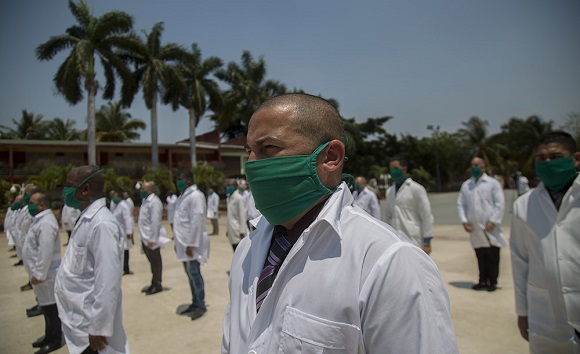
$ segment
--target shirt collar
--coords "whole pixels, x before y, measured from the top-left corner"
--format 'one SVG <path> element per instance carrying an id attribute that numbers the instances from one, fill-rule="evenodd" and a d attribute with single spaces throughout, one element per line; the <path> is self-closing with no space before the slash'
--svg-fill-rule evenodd
<path id="1" fill-rule="evenodd" d="M 98 199 L 91 203 L 81 214 L 78 220 L 83 219 L 92 219 L 101 208 L 106 206 L 106 198 L 102 198 Z"/>

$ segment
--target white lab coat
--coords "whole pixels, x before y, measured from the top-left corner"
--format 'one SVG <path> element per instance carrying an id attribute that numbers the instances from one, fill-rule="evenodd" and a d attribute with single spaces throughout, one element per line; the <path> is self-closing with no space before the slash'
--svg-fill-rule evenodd
<path id="1" fill-rule="evenodd" d="M 26 237 L 23 247 L 23 262 L 27 264 L 30 280 L 33 277 L 43 282 L 32 286 L 39 305 L 44 306 L 55 304 L 54 285 L 57 271 L 61 263 L 60 242 L 59 227 L 58 222 L 52 211 L 49 209 L 41 212 L 34 217 Z"/>
<path id="2" fill-rule="evenodd" d="M 17 258 L 23 261 L 22 249 L 26 235 L 32 221 L 32 216 L 29 214 L 27 205 L 26 205 L 19 210 L 17 215 L 16 215 L 12 224 L 12 233 L 14 240 L 16 250 Z"/>
<path id="3" fill-rule="evenodd" d="M 434 221 L 427 193 L 424 187 L 408 177 L 402 184 L 397 192 L 395 184 L 388 188 L 387 193 L 385 214 L 387 223 L 400 232 L 404 234 L 417 246 L 422 247 L 424 237 L 433 237 L 433 223 Z"/>
<path id="4" fill-rule="evenodd" d="M 207 200 L 207 218 L 212 219 L 218 219 L 219 211 L 219 196 L 216 192 L 209 194 Z"/>
<path id="5" fill-rule="evenodd" d="M 74 227 L 76 221 L 80 215 L 80 210 L 78 209 L 72 208 L 66 205 L 64 205 L 62 209 L 61 220 L 61 222 L 62 226 L 65 231 L 72 231 Z"/>
<path id="6" fill-rule="evenodd" d="M 132 216 L 133 215 L 134 209 L 134 203 L 132 199 L 133 198 L 128 197 L 127 199 L 124 199 L 128 204 L 130 206 L 130 210 Z"/>
<path id="7" fill-rule="evenodd" d="M 134 220 L 130 205 L 124 200 L 121 200 L 117 205 L 113 214 L 115 217 L 121 228 L 121 230 L 124 236 L 124 250 L 130 250 L 133 246 L 133 241 L 129 238 L 133 233 Z"/>
<path id="8" fill-rule="evenodd" d="M 473 248 L 491 247 L 490 245 L 497 247 L 507 246 L 508 242 L 501 229 L 501 224 L 505 207 L 504 194 L 500 182 L 484 173 L 478 180 L 473 177 L 463 183 L 459 192 L 457 204 L 459 217 L 462 223 L 470 222 L 474 230 L 470 234 L 470 240 Z M 496 225 L 491 232 L 485 232 L 485 224 L 490 221 Z"/>
<path id="9" fill-rule="evenodd" d="M 11 229 L 11 224 L 17 212 L 17 210 L 13 210 L 10 208 L 8 208 L 5 216 L 4 223 L 4 228 L 6 236 L 8 243 L 9 246 L 14 246 L 14 242 Z"/>
<path id="10" fill-rule="evenodd" d="M 261 214 L 257 209 L 256 209 L 254 200 L 253 195 L 250 190 L 246 190 L 243 195 L 246 206 L 247 214 L 247 220 L 252 220 L 262 215 Z"/>
<path id="11" fill-rule="evenodd" d="M 163 246 L 170 241 L 166 236 L 166 229 L 161 225 L 162 217 L 162 210 L 163 206 L 158 196 L 152 193 L 147 198 L 143 199 L 139 214 L 138 223 L 138 229 L 141 241 L 146 246 L 150 241 L 153 245 L 153 250 Z"/>
<path id="12" fill-rule="evenodd" d="M 170 224 L 174 223 L 173 222 L 175 210 L 175 204 L 178 198 L 175 194 L 171 194 L 173 195 L 166 197 L 166 202 L 167 218 Z"/>
<path id="13" fill-rule="evenodd" d="M 328 351 L 334 353 L 458 353 L 447 292 L 436 266 L 429 257 L 386 224 L 353 205 L 353 198 L 346 184 L 342 183 L 329 199 L 314 222 L 306 228 L 284 261 L 270 291 L 257 314 L 255 302 L 257 282 L 269 250 L 273 228 L 263 216 L 257 221 L 257 229 L 240 243 L 233 257 L 229 282 L 230 298 L 223 324 L 222 353 L 298 353 L 320 353 Z"/>
<path id="14" fill-rule="evenodd" d="M 517 180 L 517 184 L 518 194 L 521 195 L 530 190 L 529 183 L 528 179 L 524 176 L 520 176 Z"/>
<path id="15" fill-rule="evenodd" d="M 242 238 L 240 235 L 246 236 L 249 232 L 247 221 L 247 212 L 244 199 L 238 188 L 227 198 L 227 222 L 228 226 L 227 230 L 227 234 L 229 241 L 232 245 L 239 243 Z"/>
<path id="16" fill-rule="evenodd" d="M 121 285 L 123 254 L 123 242 L 124 236 L 112 213 L 107 209 L 105 198 L 100 198 L 87 207 L 81 215 L 73 230 L 72 235 L 56 277 L 55 290 L 56 300 L 68 349 L 71 354 L 81 353 L 89 345 L 88 334 L 106 336 L 109 345 L 98 353 L 128 353 L 128 344 L 122 322 L 122 296 Z"/>
<path id="17" fill-rule="evenodd" d="M 575 345 L 573 327 L 580 332 L 580 176 L 578 176 L 563 199 L 559 211 L 557 211 L 545 186 L 541 183 L 530 192 L 518 198 L 514 204 L 510 238 L 512 267 L 515 290 L 516 312 L 518 316 L 527 316 L 529 325 L 530 351 L 536 353 L 573 353 L 580 353 L 580 345 L 577 337 Z"/>
<path id="18" fill-rule="evenodd" d="M 355 199 L 354 204 L 360 207 L 364 210 L 370 215 L 380 220 L 380 209 L 378 200 L 377 196 L 374 192 L 369 189 L 365 187 L 357 193 Z"/>
<path id="19" fill-rule="evenodd" d="M 197 260 L 202 264 L 206 264 L 209 253 L 209 238 L 205 229 L 206 202 L 203 193 L 194 185 L 189 187 L 180 195 L 175 204 L 175 212 L 173 222 L 173 230 L 177 260 L 183 262 Z M 186 253 L 186 247 L 193 247 L 193 253 L 191 258 Z"/>

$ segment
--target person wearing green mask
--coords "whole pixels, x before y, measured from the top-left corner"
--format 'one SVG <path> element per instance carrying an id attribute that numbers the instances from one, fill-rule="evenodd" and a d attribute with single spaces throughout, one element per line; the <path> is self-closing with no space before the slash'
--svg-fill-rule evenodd
<path id="1" fill-rule="evenodd" d="M 176 185 L 180 194 L 175 203 L 174 226 L 173 231 L 177 261 L 182 262 L 190 287 L 192 302 L 187 308 L 178 311 L 182 315 L 188 315 L 193 321 L 206 313 L 204 280 L 201 274 L 200 265 L 206 265 L 209 254 L 209 238 L 205 228 L 206 205 L 205 196 L 194 183 L 194 177 L 191 170 L 186 170 L 179 174 Z"/>
<path id="2" fill-rule="evenodd" d="M 247 209 L 245 201 L 243 197 L 243 182 L 233 179 L 228 179 L 226 190 L 228 195 L 226 202 L 227 208 L 227 236 L 234 251 L 234 253 L 240 241 L 249 234 L 249 230 L 247 220 Z"/>
<path id="3" fill-rule="evenodd" d="M 385 210 L 386 222 L 398 231 L 404 234 L 416 245 L 424 250 L 427 254 L 431 254 L 431 240 L 433 236 L 433 223 L 434 221 L 427 192 L 424 187 L 407 176 L 407 163 L 404 159 L 396 158 L 389 162 L 389 172 L 394 182 L 387 190 L 386 195 L 386 206 Z"/>
<path id="4" fill-rule="evenodd" d="M 486 174 L 486 163 L 482 158 L 474 157 L 471 161 L 470 169 L 472 177 L 462 184 L 457 201 L 458 213 L 465 231 L 469 233 L 471 244 L 475 251 L 479 272 L 479 281 L 472 286 L 472 290 L 485 290 L 492 292 L 497 290 L 497 281 L 499 274 L 500 248 L 509 244 L 503 233 L 501 227 L 505 206 L 505 199 L 503 189 L 498 181 Z"/>
<path id="5" fill-rule="evenodd" d="M 134 218 L 131 206 L 124 197 L 124 191 L 121 190 L 113 192 L 114 199 L 117 199 L 115 208 L 113 212 L 113 215 L 118 222 L 121 228 L 121 230 L 124 236 L 124 240 L 123 275 L 130 275 L 134 274 L 130 269 L 129 261 L 130 257 L 130 250 L 132 249 L 134 242 L 133 238 Z"/>
<path id="6" fill-rule="evenodd" d="M 122 321 L 122 292 L 121 285 L 124 235 L 114 217 L 108 208 L 103 190 L 104 184 L 103 171 L 92 165 L 73 167 L 67 176 L 63 192 L 65 205 L 81 210 L 81 215 L 77 221 L 56 276 L 55 287 L 55 295 L 64 335 L 70 353 L 76 353 L 96 351 L 103 352 L 128 353 L 129 348 Z"/>
<path id="7" fill-rule="evenodd" d="M 535 164 L 536 176 L 542 181 L 538 186 L 514 201 L 510 238 L 512 270 L 514 283 L 517 323 L 521 336 L 529 342 L 530 353 L 580 353 L 580 236 L 580 177 L 578 173 L 580 166 L 580 154 L 577 150 L 576 142 L 569 133 L 561 131 L 554 131 L 541 136 L 535 148 Z"/>
<path id="8" fill-rule="evenodd" d="M 426 254 L 384 223 L 353 205 L 354 199 L 344 178 L 353 179 L 342 174 L 345 161 L 345 132 L 340 114 L 329 102 L 319 97 L 300 93 L 290 93 L 269 99 L 254 112 L 248 124 L 247 144 L 248 160 L 244 167 L 258 209 L 262 216 L 252 221 L 256 229 L 239 243 L 231 264 L 229 285 L 230 297 L 223 323 L 222 353 L 293 353 L 298 351 L 319 352 L 330 350 L 347 353 L 387 353 L 394 352 L 417 353 L 458 353 L 446 289 L 435 264 Z"/>
<path id="9" fill-rule="evenodd" d="M 35 353 L 48 353 L 63 347 L 61 323 L 56 303 L 54 287 L 56 275 L 61 262 L 59 225 L 54 214 L 50 208 L 51 200 L 47 193 L 36 192 L 31 196 L 28 206 L 28 210 L 33 219 L 23 246 L 23 255 L 31 284 L 45 320 L 45 331 L 43 336 L 33 343 L 33 347 L 41 348 Z"/>
<path id="10" fill-rule="evenodd" d="M 367 187 L 367 180 L 364 176 L 359 176 L 355 178 L 355 191 L 353 195 L 355 201 L 354 204 L 358 206 L 364 210 L 370 215 L 378 219 L 382 218 L 381 217 L 381 213 L 378 198 L 376 194 Z"/>
<path id="11" fill-rule="evenodd" d="M 28 204 L 32 195 L 35 193 L 40 191 L 36 185 L 29 184 L 24 187 L 24 190 L 22 196 L 22 206 L 19 210 L 18 215 L 16 218 L 14 228 L 14 238 L 17 256 L 19 260 L 14 266 L 19 266 L 23 265 L 22 256 L 22 249 L 26 235 L 32 221 L 32 217 L 28 211 Z M 28 283 L 21 287 L 21 290 L 28 290 L 32 289 L 30 284 Z M 38 306 L 36 310 L 40 314 Z"/>

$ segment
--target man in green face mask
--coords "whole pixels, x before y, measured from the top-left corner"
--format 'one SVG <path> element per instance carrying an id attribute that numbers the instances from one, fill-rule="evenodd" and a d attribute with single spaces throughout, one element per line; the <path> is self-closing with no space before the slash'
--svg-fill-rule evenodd
<path id="1" fill-rule="evenodd" d="M 542 182 L 535 188 L 518 198 L 514 203 L 510 237 L 512 265 L 519 330 L 524 340 L 529 340 L 530 352 L 539 353 L 578 353 L 580 349 L 580 270 L 580 179 L 577 170 L 580 166 L 580 154 L 577 150 L 576 141 L 567 133 L 559 131 L 545 134 L 540 138 L 535 150 L 535 161 L 536 175 Z"/>
<path id="2" fill-rule="evenodd" d="M 330 348 L 341 348 L 344 353 L 434 352 L 441 353 L 458 353 L 456 340 L 449 312 L 449 303 L 445 287 L 435 265 L 423 251 L 395 232 L 387 225 L 357 207 L 347 184 L 341 181 L 345 155 L 345 134 L 340 114 L 330 103 L 316 96 L 294 93 L 271 98 L 258 108 L 249 121 L 247 139 L 248 161 L 245 165 L 245 173 L 261 217 L 253 220 L 254 232 L 241 240 L 235 252 L 230 272 L 230 301 L 224 318 L 222 353 L 259 353 L 295 352 L 298 347 L 311 352 L 322 352 Z"/>

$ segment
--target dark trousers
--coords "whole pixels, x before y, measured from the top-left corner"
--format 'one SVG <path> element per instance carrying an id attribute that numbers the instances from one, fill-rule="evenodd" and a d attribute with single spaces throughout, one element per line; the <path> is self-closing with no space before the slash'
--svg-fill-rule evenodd
<path id="1" fill-rule="evenodd" d="M 482 284 L 492 285 L 496 285 L 499 272 L 500 248 L 492 246 L 490 247 L 476 248 L 475 251 L 478 262 L 479 274 L 479 283 Z"/>
<path id="2" fill-rule="evenodd" d="M 162 260 L 160 250 L 160 248 L 154 249 L 148 249 L 142 242 L 142 248 L 149 262 L 151 267 L 152 277 L 151 285 L 157 287 L 162 288 Z"/>
<path id="3" fill-rule="evenodd" d="M 70 241 L 70 239 L 72 232 L 72 230 L 68 230 L 66 231 L 68 235 L 67 246 Z"/>
<path id="4" fill-rule="evenodd" d="M 218 219 L 209 219 L 211 220 L 212 228 L 212 234 L 218 234 L 219 232 Z"/>
<path id="5" fill-rule="evenodd" d="M 130 272 L 129 263 L 129 250 L 124 250 L 124 259 L 123 270 L 125 273 L 129 273 Z"/>
<path id="6" fill-rule="evenodd" d="M 41 308 L 45 322 L 45 344 L 61 344 L 63 333 L 62 335 L 61 321 L 58 315 L 58 310 L 56 304 L 51 304 L 53 305 L 41 306 Z"/>

